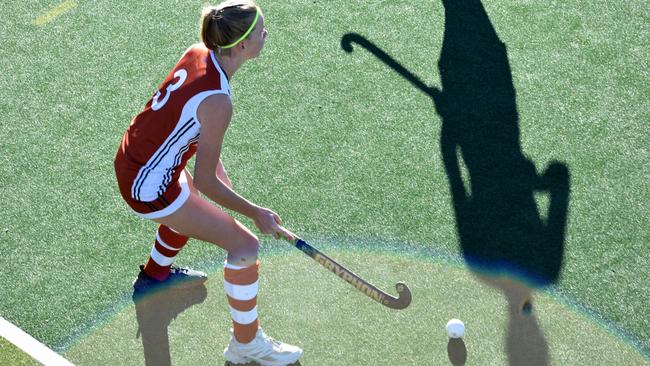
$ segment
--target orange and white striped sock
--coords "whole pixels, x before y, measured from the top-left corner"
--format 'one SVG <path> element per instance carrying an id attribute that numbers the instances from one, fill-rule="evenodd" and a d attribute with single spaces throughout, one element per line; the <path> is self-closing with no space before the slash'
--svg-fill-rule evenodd
<path id="1" fill-rule="evenodd" d="M 233 323 L 233 331 L 235 339 L 240 343 L 250 343 L 255 337 L 259 326 L 259 322 L 257 314 L 257 299 L 259 271 L 259 259 L 255 264 L 247 267 L 233 265 L 226 262 L 224 269 L 224 286 L 228 302 Z"/>
<path id="2" fill-rule="evenodd" d="M 189 238 L 179 233 L 164 225 L 160 225 L 157 232 L 155 241 L 149 258 L 144 267 L 145 274 L 160 281 L 164 281 L 169 275 L 171 266 L 180 250 L 185 246 Z"/>

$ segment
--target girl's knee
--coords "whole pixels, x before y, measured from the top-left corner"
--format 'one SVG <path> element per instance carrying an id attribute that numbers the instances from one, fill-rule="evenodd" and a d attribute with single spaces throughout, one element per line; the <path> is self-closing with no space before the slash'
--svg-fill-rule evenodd
<path id="1" fill-rule="evenodd" d="M 259 241 L 256 236 L 250 235 L 238 245 L 230 250 L 228 254 L 228 262 L 232 264 L 246 266 L 254 264 L 256 262 L 259 250 Z"/>
<path id="2" fill-rule="evenodd" d="M 245 241 L 243 246 L 242 246 L 244 251 L 253 253 L 254 252 L 256 256 L 259 250 L 259 246 L 260 244 L 258 238 L 254 235 L 253 235 Z"/>

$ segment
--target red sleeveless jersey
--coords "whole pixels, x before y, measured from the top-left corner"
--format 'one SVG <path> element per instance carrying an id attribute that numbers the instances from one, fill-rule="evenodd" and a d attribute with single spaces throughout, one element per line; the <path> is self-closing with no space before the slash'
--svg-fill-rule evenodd
<path id="1" fill-rule="evenodd" d="M 231 95 L 227 76 L 218 63 L 213 52 L 200 43 L 190 47 L 184 54 L 157 91 L 147 103 L 143 111 L 135 116 L 123 137 L 115 158 L 115 168 L 121 192 L 125 199 L 146 202 L 151 202 L 161 197 L 172 183 L 176 184 L 187 162 L 195 154 L 200 133 L 200 123 L 197 117 L 198 105 L 207 97 L 214 94 L 222 94 Z"/>

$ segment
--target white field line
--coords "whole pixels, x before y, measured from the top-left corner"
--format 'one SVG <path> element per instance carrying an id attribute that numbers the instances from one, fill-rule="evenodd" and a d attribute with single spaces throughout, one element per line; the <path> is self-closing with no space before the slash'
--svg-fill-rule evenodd
<path id="1" fill-rule="evenodd" d="M 32 357 L 46 366 L 74 366 L 73 364 L 19 328 L 2 317 L 0 317 L 0 336 L 6 339 Z"/>
<path id="2" fill-rule="evenodd" d="M 57 18 L 62 15 L 77 7 L 77 2 L 74 0 L 68 0 L 61 3 L 55 7 L 49 10 L 37 18 L 32 21 L 32 24 L 36 26 L 42 26 L 49 23 Z"/>

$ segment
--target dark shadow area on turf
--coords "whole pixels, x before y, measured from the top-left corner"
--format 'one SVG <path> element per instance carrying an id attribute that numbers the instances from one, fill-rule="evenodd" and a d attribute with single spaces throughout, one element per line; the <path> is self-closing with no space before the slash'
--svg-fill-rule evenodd
<path id="1" fill-rule="evenodd" d="M 453 366 L 462 366 L 466 364 L 467 358 L 467 350 L 464 341 L 460 338 L 455 339 L 451 338 L 448 342 L 447 349 L 448 358 Z"/>
<path id="2" fill-rule="evenodd" d="M 224 365 L 225 366 L 258 366 L 261 364 L 254 362 L 243 364 L 233 364 L 227 361 L 226 361 Z M 296 362 L 289 365 L 286 366 L 302 366 L 300 362 L 301 361 L 296 361 Z"/>
<path id="3" fill-rule="evenodd" d="M 162 289 L 151 294 L 143 295 L 134 292 L 132 298 L 134 302 L 138 327 L 138 333 L 135 337 L 141 337 L 144 352 L 145 366 L 159 366 L 172 365 L 170 350 L 168 328 L 173 319 L 186 310 L 195 305 L 203 302 L 207 296 L 207 289 L 204 284 L 185 289 Z"/>
<path id="4" fill-rule="evenodd" d="M 482 275 L 477 275 L 480 281 L 502 292 L 507 302 L 507 314 L 508 318 L 507 333 L 505 341 L 505 350 L 508 357 L 509 365 L 545 366 L 550 364 L 549 348 L 543 333 L 538 324 L 537 319 L 533 312 L 532 301 L 532 288 L 526 284 L 509 277 L 498 277 Z"/>
<path id="5" fill-rule="evenodd" d="M 499 38 L 480 0 L 442 0 L 445 11 L 445 23 L 443 43 L 438 63 L 442 87 L 429 86 L 374 44 L 358 34 L 346 34 L 341 41 L 341 47 L 350 54 L 355 44 L 365 48 L 431 98 L 442 121 L 440 143 L 441 153 L 449 184 L 462 254 L 469 267 L 481 281 L 501 291 L 507 299 L 509 320 L 506 348 L 510 364 L 547 365 L 549 361 L 547 344 L 537 324 L 531 302 L 533 288 L 558 282 L 562 266 L 570 187 L 568 167 L 560 162 L 552 161 L 541 175 L 537 173 L 534 163 L 523 154 L 520 142 L 519 119 L 516 103 L 516 95 L 505 45 Z M 545 195 L 548 201 L 548 209 L 536 207 L 535 193 Z M 510 278 L 519 278 L 524 282 L 515 281 Z M 525 303 L 528 310 L 522 312 Z M 524 361 L 525 354 L 531 356 Z"/>

